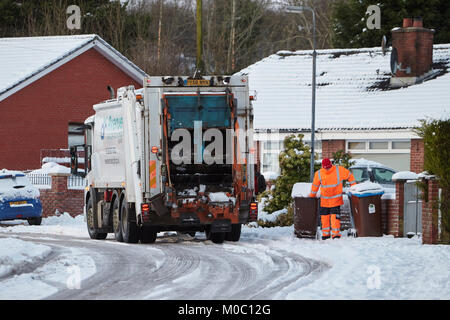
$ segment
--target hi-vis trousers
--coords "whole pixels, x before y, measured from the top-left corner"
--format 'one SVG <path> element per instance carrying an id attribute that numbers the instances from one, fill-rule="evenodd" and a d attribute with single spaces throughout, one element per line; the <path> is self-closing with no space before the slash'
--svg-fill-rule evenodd
<path id="1" fill-rule="evenodd" d="M 322 230 L 322 238 L 325 239 L 332 237 L 333 238 L 341 236 L 340 229 L 341 226 L 340 221 L 340 206 L 335 207 L 330 207 L 332 208 L 324 207 L 320 207 L 320 211 Z"/>

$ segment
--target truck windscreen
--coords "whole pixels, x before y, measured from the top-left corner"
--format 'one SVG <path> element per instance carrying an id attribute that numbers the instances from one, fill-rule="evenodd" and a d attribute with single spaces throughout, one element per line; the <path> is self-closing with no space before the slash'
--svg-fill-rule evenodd
<path id="1" fill-rule="evenodd" d="M 230 107 L 227 103 L 227 96 L 225 95 L 168 95 L 165 96 L 169 110 L 170 116 L 170 131 L 180 128 L 190 129 L 194 129 L 194 121 L 202 121 L 203 128 L 229 128 L 231 125 L 231 111 Z"/>

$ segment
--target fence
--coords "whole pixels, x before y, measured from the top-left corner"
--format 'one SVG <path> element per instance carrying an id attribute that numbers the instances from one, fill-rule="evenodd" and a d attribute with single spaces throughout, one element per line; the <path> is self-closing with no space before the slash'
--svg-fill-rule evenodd
<path id="1" fill-rule="evenodd" d="M 27 175 L 31 183 L 41 189 L 51 188 L 52 182 L 52 177 L 47 174 L 33 173 L 27 173 Z M 67 188 L 70 189 L 84 189 L 85 185 L 85 178 L 78 176 L 70 175 L 67 180 Z"/>

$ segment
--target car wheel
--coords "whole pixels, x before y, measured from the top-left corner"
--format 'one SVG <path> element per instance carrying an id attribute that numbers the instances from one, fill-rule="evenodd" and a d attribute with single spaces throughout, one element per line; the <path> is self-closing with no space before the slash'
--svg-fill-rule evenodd
<path id="1" fill-rule="evenodd" d="M 31 218 L 27 218 L 27 220 L 30 226 L 31 225 L 41 225 L 42 219 L 42 217 L 35 217 Z"/>
<path id="2" fill-rule="evenodd" d="M 122 234 L 124 242 L 129 243 L 138 243 L 140 238 L 139 229 L 137 225 L 135 220 L 136 220 L 134 207 L 130 207 L 125 197 L 122 202 L 121 211 L 121 222 Z"/>
<path id="3" fill-rule="evenodd" d="M 123 242 L 123 237 L 121 225 L 120 212 L 120 201 L 119 197 L 116 197 L 114 201 L 113 208 L 113 229 L 116 241 L 121 242 Z"/>
<path id="4" fill-rule="evenodd" d="M 95 227 L 94 211 L 93 208 L 92 197 L 91 197 L 88 202 L 86 210 L 87 226 L 89 235 L 91 239 L 102 240 L 106 239 L 107 235 L 107 233 L 102 233 L 97 230 L 99 229 Z"/>

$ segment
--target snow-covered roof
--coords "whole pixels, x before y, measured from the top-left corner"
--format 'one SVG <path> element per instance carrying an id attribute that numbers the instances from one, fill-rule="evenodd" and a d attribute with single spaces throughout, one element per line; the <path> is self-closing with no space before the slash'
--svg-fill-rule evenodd
<path id="1" fill-rule="evenodd" d="M 145 72 L 135 65 L 96 34 L 90 34 L 88 35 L 54 36 L 40 37 L 30 37 L 0 38 L 0 101 L 68 61 L 88 50 L 93 47 L 102 54 L 110 61 L 135 80 L 141 83 L 146 75 Z"/>
<path id="2" fill-rule="evenodd" d="M 450 75 L 447 71 L 450 66 L 450 44 L 434 45 L 434 68 L 439 71 L 436 78 L 405 88 L 392 90 L 387 87 L 391 76 L 390 65 L 390 51 L 385 56 L 379 48 L 317 50 L 316 92 L 316 129 L 320 130 L 409 128 L 419 126 L 419 120 L 427 117 L 440 119 L 449 117 L 450 109 Z M 240 71 L 239 75 L 248 75 L 250 92 L 256 91 L 257 99 L 253 103 L 255 117 L 254 122 L 255 129 L 294 129 L 307 130 L 311 129 L 312 73 L 312 51 L 280 51 Z"/>

